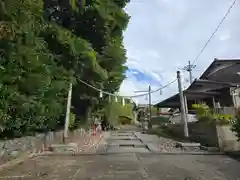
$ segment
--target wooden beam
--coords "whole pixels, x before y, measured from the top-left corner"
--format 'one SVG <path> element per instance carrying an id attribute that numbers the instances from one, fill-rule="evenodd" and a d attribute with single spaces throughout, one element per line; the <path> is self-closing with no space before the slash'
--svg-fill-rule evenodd
<path id="1" fill-rule="evenodd" d="M 188 94 L 198 95 L 196 94 L 203 95 L 218 95 L 221 93 L 219 92 L 203 92 L 195 91 L 191 90 L 193 91 L 187 90 L 185 92 L 186 96 Z"/>

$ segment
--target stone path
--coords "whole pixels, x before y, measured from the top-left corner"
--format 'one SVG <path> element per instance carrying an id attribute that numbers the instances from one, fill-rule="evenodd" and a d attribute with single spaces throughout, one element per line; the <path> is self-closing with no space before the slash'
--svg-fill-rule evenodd
<path id="1" fill-rule="evenodd" d="M 122 153 L 126 152 L 151 153 L 176 153 L 189 152 L 187 153 L 196 152 L 205 152 L 202 150 L 198 147 L 196 147 L 185 149 L 178 147 L 176 147 L 177 141 L 161 137 L 159 138 L 158 136 L 154 135 L 142 134 L 141 132 L 133 131 L 129 131 L 125 132 L 119 131 L 121 132 L 112 132 L 106 140 L 106 143 L 101 145 L 100 146 L 98 150 L 99 153 Z"/>
<path id="2" fill-rule="evenodd" d="M 80 155 L 70 156 L 71 155 L 42 156 L 36 157 L 22 163 L 14 167 L 0 171 L 0 179 L 8 179 L 13 180 L 17 179 L 32 180 L 117 180 L 172 180 L 240 180 L 240 163 L 228 157 L 220 155 L 208 155 L 166 154 L 152 153 L 155 152 L 165 152 L 167 149 L 170 151 L 176 151 L 166 147 L 164 151 L 160 148 L 157 148 L 157 144 L 163 139 L 159 140 L 156 136 L 139 134 L 138 132 L 127 131 L 127 132 L 120 131 L 120 132 L 105 133 L 105 138 L 98 147 L 97 154 Z"/>

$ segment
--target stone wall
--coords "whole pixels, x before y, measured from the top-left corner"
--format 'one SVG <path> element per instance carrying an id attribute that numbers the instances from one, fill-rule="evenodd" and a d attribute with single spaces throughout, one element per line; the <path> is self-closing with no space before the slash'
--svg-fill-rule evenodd
<path id="1" fill-rule="evenodd" d="M 225 152 L 240 151 L 240 142 L 237 141 L 237 137 L 235 136 L 234 132 L 231 131 L 231 125 L 219 125 L 207 123 L 199 122 L 190 122 L 192 123 L 188 123 L 189 134 L 190 140 L 201 143 L 201 145 L 211 147 L 218 147 L 221 151 Z M 184 136 L 183 132 L 184 132 L 182 124 L 169 124 L 168 126 L 171 133 L 178 137 L 183 138 L 184 138 Z"/>
<path id="2" fill-rule="evenodd" d="M 47 149 L 48 148 L 50 144 L 61 143 L 63 139 L 63 131 L 60 131 L 56 132 L 50 132 L 46 134 L 39 134 L 35 136 L 31 136 L 13 139 L 13 140 L 0 141 L 0 164 L 2 164 L 8 161 L 24 156 L 34 153 L 38 153 L 43 151 Z M 73 136 L 76 132 L 69 132 L 69 137 Z"/>
<path id="3" fill-rule="evenodd" d="M 212 147 L 218 147 L 218 139 L 217 135 L 216 126 L 215 124 L 210 124 L 198 122 L 189 122 L 188 125 L 189 132 L 189 136 L 190 140 L 195 141 L 193 142 L 198 142 L 205 146 Z M 170 124 L 168 126 L 171 132 L 176 136 L 181 137 L 179 138 L 184 138 L 184 132 L 183 128 L 184 128 L 182 124 Z"/>

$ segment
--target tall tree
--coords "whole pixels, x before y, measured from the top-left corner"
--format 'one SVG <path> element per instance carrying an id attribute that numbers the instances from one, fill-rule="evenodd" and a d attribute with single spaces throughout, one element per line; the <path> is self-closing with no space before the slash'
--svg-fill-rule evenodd
<path id="1" fill-rule="evenodd" d="M 129 18 L 123 9 L 129 0 L 73 0 L 69 1 L 59 0 L 1 0 L 0 5 L 0 99 L 0 126 L 2 130 L 1 136 L 20 136 L 26 134 L 51 130 L 55 130 L 58 126 L 62 124 L 61 117 L 63 117 L 66 104 L 66 99 L 70 82 L 74 82 L 73 97 L 73 108 L 77 116 L 82 116 L 90 109 L 97 109 L 99 105 L 103 106 L 108 101 L 103 101 L 103 104 L 99 104 L 99 93 L 95 90 L 84 85 L 78 80 L 83 80 L 92 85 L 110 92 L 117 91 L 124 77 L 126 54 L 123 45 L 123 37 L 122 32 L 126 28 Z"/>
<path id="2" fill-rule="evenodd" d="M 1 3 L 0 13 L 1 21 L 5 26 L 5 30 L 9 33 L 0 38 L 0 48 L 2 53 L 0 59 L 1 66 L 0 73 L 0 93 L 1 97 L 0 104 L 0 122 L 3 129 L 2 135 L 7 136 L 19 136 L 33 132 L 45 131 L 55 129 L 58 124 L 59 117 L 63 114 L 64 103 L 67 91 L 67 81 L 71 76 L 71 72 L 61 66 L 57 66 L 56 59 L 50 51 L 48 50 L 46 42 L 39 36 L 44 27 L 47 25 L 44 21 L 43 16 L 43 3 L 39 0 L 23 0 L 25 1 L 4 0 Z"/>
<path id="3" fill-rule="evenodd" d="M 97 87 L 105 90 L 111 92 L 117 91 L 122 81 L 125 77 L 123 72 L 127 69 L 124 65 L 126 61 L 126 54 L 123 45 L 123 37 L 122 32 L 127 26 L 129 16 L 125 13 L 123 9 L 128 1 L 128 0 L 123 1 L 103 0 L 80 1 L 80 2 L 72 0 L 67 4 L 62 4 L 61 2 L 51 1 L 45 1 L 46 12 L 47 16 L 46 17 L 49 21 L 54 22 L 66 29 L 70 31 L 78 37 L 87 40 L 90 44 L 95 52 L 96 56 L 96 67 L 106 72 L 105 76 L 95 76 L 92 68 L 84 67 L 81 75 L 77 76 L 81 79 Z M 77 107 L 77 111 L 82 110 L 81 112 L 86 112 L 86 108 L 97 105 L 99 93 L 83 84 L 77 83 L 73 91 L 73 103 L 74 107 Z"/>

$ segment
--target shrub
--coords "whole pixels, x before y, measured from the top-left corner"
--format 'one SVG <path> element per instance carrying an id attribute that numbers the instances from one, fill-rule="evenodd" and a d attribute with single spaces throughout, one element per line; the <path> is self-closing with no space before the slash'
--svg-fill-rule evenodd
<path id="1" fill-rule="evenodd" d="M 132 119 L 126 116 L 119 116 L 119 123 L 124 125 L 129 124 L 133 123 L 132 122 Z"/>
<path id="2" fill-rule="evenodd" d="M 121 123 L 123 122 L 121 121 L 127 122 L 125 123 L 129 124 L 128 120 L 120 120 L 122 119 L 118 117 L 126 117 L 126 118 L 131 120 L 132 122 L 133 116 L 133 108 L 132 104 L 126 104 L 124 107 L 121 103 L 117 102 L 110 102 L 105 108 L 105 115 L 109 124 L 113 126 L 117 125 Z"/>
<path id="3" fill-rule="evenodd" d="M 234 122 L 234 118 L 233 115 L 225 114 L 213 114 L 213 117 L 216 122 L 221 125 L 228 124 L 232 124 Z"/>
<path id="4" fill-rule="evenodd" d="M 199 122 L 216 123 L 223 125 L 224 124 L 229 124 L 233 123 L 233 119 L 234 119 L 233 115 L 227 114 L 219 114 L 213 113 L 211 108 L 207 105 L 203 103 L 204 104 L 193 104 L 193 108 L 196 109 L 197 113 L 197 117 Z"/>
<path id="5" fill-rule="evenodd" d="M 238 141 L 240 141 L 240 109 L 238 109 L 236 114 L 236 118 L 233 123 L 232 127 L 232 131 L 234 131 L 235 132 L 237 137 L 238 137 Z"/>
<path id="6" fill-rule="evenodd" d="M 70 114 L 69 121 L 69 129 L 71 130 L 75 129 L 76 125 L 75 121 L 76 117 L 74 113 L 71 112 Z"/>

